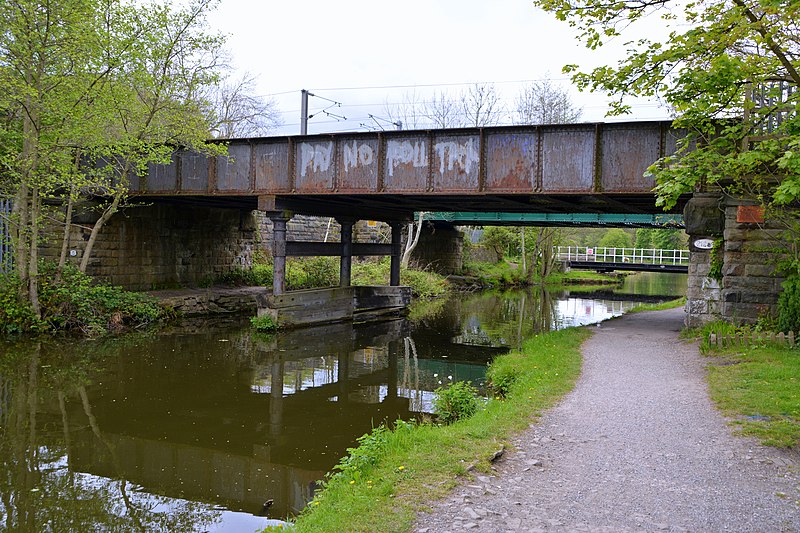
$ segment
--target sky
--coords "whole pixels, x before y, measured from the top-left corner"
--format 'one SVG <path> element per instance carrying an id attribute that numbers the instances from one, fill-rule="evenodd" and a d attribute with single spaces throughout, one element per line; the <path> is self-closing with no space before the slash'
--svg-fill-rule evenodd
<path id="1" fill-rule="evenodd" d="M 575 104 L 583 108 L 582 122 L 618 120 L 605 118 L 607 97 L 600 94 L 579 93 L 562 72 L 564 64 L 578 64 L 584 69 L 615 62 L 625 53 L 624 43 L 646 32 L 650 36 L 661 31 L 657 19 L 646 21 L 638 34 L 631 32 L 593 52 L 575 39 L 576 32 L 566 23 L 534 7 L 529 0 L 406 0 L 402 2 L 371 0 L 223 0 L 209 19 L 214 29 L 226 34 L 232 69 L 240 73 L 245 71 L 257 76 L 257 93 L 273 98 L 281 114 L 283 126 L 273 132 L 277 135 L 299 135 L 301 89 L 311 90 L 309 134 L 339 131 L 366 131 L 379 128 L 392 129 L 385 106 L 401 102 L 413 93 L 418 101 L 432 100 L 433 94 L 445 91 L 454 97 L 474 83 L 493 83 L 507 111 L 501 117 L 509 124 L 514 102 L 525 83 L 546 78 L 569 91 Z M 648 120 L 669 118 L 669 111 L 656 102 L 635 101 L 633 114 L 623 120 Z"/>

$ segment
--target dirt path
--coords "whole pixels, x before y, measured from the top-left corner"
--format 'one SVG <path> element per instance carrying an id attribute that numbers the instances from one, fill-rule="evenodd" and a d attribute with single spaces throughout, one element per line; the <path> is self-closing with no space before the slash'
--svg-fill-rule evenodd
<path id="1" fill-rule="evenodd" d="M 763 447 L 748 439 L 734 436 L 708 398 L 702 360 L 695 345 L 678 339 L 684 311 L 678 309 L 632 315 L 603 324 L 584 346 L 584 370 L 575 390 L 513 443 L 515 448 L 497 463 L 493 475 L 478 475 L 433 509 L 431 514 L 420 514 L 414 532 L 423 533 L 454 531 L 694 531 L 701 532 L 734 531 L 782 532 L 800 531 L 800 486 L 795 455 Z"/>

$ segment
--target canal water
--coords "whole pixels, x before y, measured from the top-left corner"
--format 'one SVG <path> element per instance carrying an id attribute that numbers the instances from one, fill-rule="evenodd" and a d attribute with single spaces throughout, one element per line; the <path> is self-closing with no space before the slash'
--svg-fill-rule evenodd
<path id="1" fill-rule="evenodd" d="M 419 418 L 430 412 L 435 388 L 453 381 L 467 380 L 483 389 L 486 366 L 495 355 L 520 345 L 527 336 L 552 329 L 594 323 L 625 312 L 642 301 L 674 299 L 685 291 L 686 275 L 636 274 L 612 290 L 480 292 L 427 303 L 414 309 L 408 319 L 361 325 L 340 324 L 269 335 L 254 334 L 245 320 L 186 322 L 155 333 L 140 333 L 98 341 L 5 342 L 0 360 L 0 529 L 27 531 L 252 531 L 301 510 L 311 497 L 317 484 L 360 435 L 386 420 Z"/>

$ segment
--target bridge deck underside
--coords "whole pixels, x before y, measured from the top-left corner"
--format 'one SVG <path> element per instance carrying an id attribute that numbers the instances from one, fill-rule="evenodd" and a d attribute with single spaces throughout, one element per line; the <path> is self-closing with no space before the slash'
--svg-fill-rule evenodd
<path id="1" fill-rule="evenodd" d="M 464 211 L 518 213 L 594 213 L 663 214 L 663 209 L 655 207 L 653 195 L 542 195 L 538 196 L 528 195 L 398 195 L 380 194 L 358 195 L 329 193 L 324 195 L 274 195 L 274 211 L 286 210 L 301 214 L 324 216 L 344 216 L 356 214 L 365 219 L 378 220 L 401 220 L 409 218 L 413 212 L 460 212 Z M 259 195 L 197 195 L 181 194 L 177 195 L 142 195 L 149 201 L 162 201 L 170 203 L 249 209 L 259 209 Z M 681 212 L 684 203 L 680 201 L 672 212 Z"/>
<path id="2" fill-rule="evenodd" d="M 157 199 L 225 206 L 285 210 L 314 215 L 355 215 L 380 220 L 408 218 L 414 211 L 472 211 L 563 213 L 658 213 L 653 194 L 654 179 L 646 174 L 647 168 L 661 157 L 674 152 L 679 135 L 666 121 L 605 124 L 582 124 L 367 133 L 229 140 L 227 156 L 212 157 L 190 152 L 176 152 L 170 165 L 151 165 L 148 175 L 130 180 L 134 195 Z"/>

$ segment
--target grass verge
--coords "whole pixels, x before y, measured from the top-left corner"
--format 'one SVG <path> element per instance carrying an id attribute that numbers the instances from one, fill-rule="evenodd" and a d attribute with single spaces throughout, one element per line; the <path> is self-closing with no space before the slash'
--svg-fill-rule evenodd
<path id="1" fill-rule="evenodd" d="M 721 411 L 730 418 L 740 433 L 757 437 L 765 445 L 797 448 L 800 444 L 800 351 L 796 348 L 767 344 L 719 349 L 710 347 L 707 343 L 702 343 L 703 352 L 709 357 L 708 380 L 711 397 Z M 709 325 L 700 332 L 705 338 L 715 325 Z"/>
<path id="2" fill-rule="evenodd" d="M 584 329 L 569 329 L 536 336 L 527 340 L 521 350 L 497 358 L 490 368 L 490 375 L 503 375 L 505 399 L 492 399 L 474 416 L 447 426 L 399 422 L 394 430 L 379 429 L 360 439 L 360 447 L 350 450 L 350 455 L 343 459 L 339 471 L 326 481 L 325 486 L 297 519 L 295 532 L 403 532 L 410 528 L 418 511 L 426 509 L 429 502 L 443 496 L 473 467 L 482 470 L 488 469 L 490 459 L 511 435 L 527 427 L 532 420 L 574 387 L 581 368 L 580 345 L 591 333 Z"/>
<path id="3" fill-rule="evenodd" d="M 642 304 L 638 305 L 626 313 L 636 313 L 646 311 L 657 311 L 676 308 L 685 306 L 686 301 L 685 296 L 677 299 L 655 304 Z"/>

